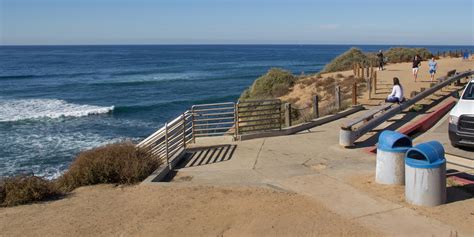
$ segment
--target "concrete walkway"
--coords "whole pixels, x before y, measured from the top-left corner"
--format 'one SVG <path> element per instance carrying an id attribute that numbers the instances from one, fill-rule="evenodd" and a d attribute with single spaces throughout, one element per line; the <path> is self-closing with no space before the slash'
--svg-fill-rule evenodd
<path id="1" fill-rule="evenodd" d="M 457 227 L 420 214 L 415 210 L 399 203 L 392 202 L 360 190 L 350 184 L 351 178 L 362 175 L 373 174 L 375 169 L 375 156 L 362 151 L 362 149 L 343 149 L 338 144 L 339 125 L 344 121 L 339 120 L 295 135 L 260 139 L 238 142 L 233 142 L 229 139 L 218 137 L 198 140 L 193 151 L 181 165 L 172 181 L 175 184 L 191 185 L 260 186 L 297 193 L 308 196 L 323 204 L 332 211 L 344 217 L 352 219 L 367 227 L 390 236 L 448 236 L 456 232 L 460 236 L 474 235 L 474 230 L 461 230 Z M 355 117 L 364 112 L 360 112 L 349 117 Z"/>

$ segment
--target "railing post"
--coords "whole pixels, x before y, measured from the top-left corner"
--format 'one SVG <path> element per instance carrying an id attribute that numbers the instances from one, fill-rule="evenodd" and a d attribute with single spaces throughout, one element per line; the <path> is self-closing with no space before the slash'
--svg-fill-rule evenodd
<path id="1" fill-rule="evenodd" d="M 182 114 L 183 118 L 182 120 L 183 126 L 182 125 L 183 140 L 183 147 L 185 150 L 186 146 L 186 113 L 184 113 Z"/>
<path id="2" fill-rule="evenodd" d="M 239 111 L 238 109 L 239 103 L 238 101 L 235 105 L 234 103 L 234 109 L 235 113 L 234 111 L 235 126 L 234 124 L 235 129 L 234 134 L 235 134 L 235 138 L 237 141 L 239 134 Z"/>
<path id="3" fill-rule="evenodd" d="M 277 100 L 279 101 L 278 111 L 279 109 L 279 130 L 283 129 L 282 128 L 282 111 L 281 111 L 282 109 L 281 100 Z"/>
<path id="4" fill-rule="evenodd" d="M 357 105 L 357 83 L 355 82 L 353 83 L 352 92 L 352 103 L 353 105 Z"/>
<path id="5" fill-rule="evenodd" d="M 341 103 L 340 90 L 340 86 L 337 85 L 335 88 L 335 92 L 336 108 L 338 112 L 341 108 Z"/>
<path id="6" fill-rule="evenodd" d="M 314 95 L 313 98 L 313 111 L 315 115 L 315 118 L 319 118 L 319 99 L 318 95 Z"/>
<path id="7" fill-rule="evenodd" d="M 169 160 L 169 151 L 168 134 L 168 123 L 165 123 L 165 154 L 167 166 L 171 169 L 171 166 Z"/>
<path id="8" fill-rule="evenodd" d="M 286 127 L 288 127 L 292 126 L 291 115 L 291 104 L 289 103 L 285 103 L 285 123 Z"/>
<path id="9" fill-rule="evenodd" d="M 192 139 L 193 143 L 197 142 L 195 140 L 195 133 L 194 129 L 195 131 L 194 125 L 195 121 L 194 110 L 194 106 L 192 106 L 191 111 L 191 116 L 192 120 L 191 125 Z"/>

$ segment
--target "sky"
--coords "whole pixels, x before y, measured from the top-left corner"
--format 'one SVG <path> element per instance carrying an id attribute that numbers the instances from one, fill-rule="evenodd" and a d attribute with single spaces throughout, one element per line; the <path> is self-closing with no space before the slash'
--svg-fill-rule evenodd
<path id="1" fill-rule="evenodd" d="M 386 44 L 409 45 L 474 45 L 474 8 L 473 0 L 334 0 L 313 1 L 305 0 L 70 0 L 0 0 L 0 45 L 124 44 Z"/>

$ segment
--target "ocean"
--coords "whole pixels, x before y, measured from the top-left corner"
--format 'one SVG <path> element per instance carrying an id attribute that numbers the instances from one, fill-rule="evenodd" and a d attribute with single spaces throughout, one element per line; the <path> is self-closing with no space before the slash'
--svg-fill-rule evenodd
<path id="1" fill-rule="evenodd" d="M 129 45 L 125 46 L 0 46 L 0 176 L 9 176 L 19 174 L 33 174 L 49 178 L 56 178 L 65 170 L 78 152 L 105 144 L 126 140 L 137 141 L 144 138 L 194 104 L 236 101 L 242 91 L 258 77 L 273 67 L 280 67 L 291 71 L 296 74 L 319 72 L 331 59 L 354 46 L 348 45 Z M 415 46 L 428 48 L 433 52 L 446 50 L 473 49 L 473 46 Z M 376 51 L 393 47 L 388 45 L 358 45 L 363 51 Z"/>

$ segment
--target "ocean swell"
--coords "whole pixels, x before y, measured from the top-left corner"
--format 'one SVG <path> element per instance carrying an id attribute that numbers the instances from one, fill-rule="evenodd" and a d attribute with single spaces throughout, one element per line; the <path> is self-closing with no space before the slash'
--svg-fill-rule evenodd
<path id="1" fill-rule="evenodd" d="M 96 114 L 110 113 L 114 108 L 114 106 L 107 107 L 91 105 L 84 105 L 69 103 L 63 100 L 51 99 L 20 99 L 18 100 L 8 100 L 0 101 L 0 122 L 10 122 L 23 120 L 38 119 L 49 118 L 51 119 L 65 117 L 81 117 Z"/>

